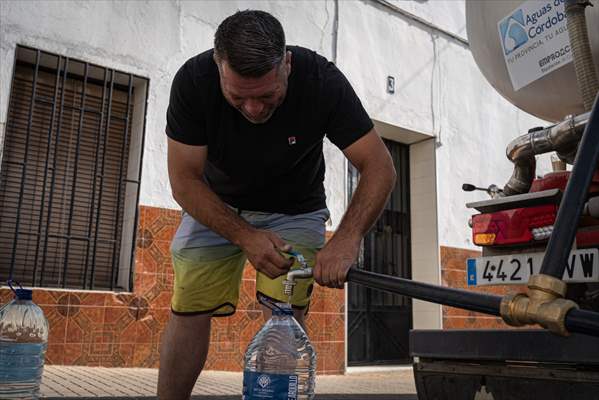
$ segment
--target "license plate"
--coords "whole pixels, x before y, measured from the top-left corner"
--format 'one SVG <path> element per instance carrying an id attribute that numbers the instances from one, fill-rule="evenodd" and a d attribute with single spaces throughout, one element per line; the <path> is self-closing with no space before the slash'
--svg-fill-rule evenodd
<path id="1" fill-rule="evenodd" d="M 529 253 L 527 254 L 519 254 L 476 258 L 467 260 L 467 282 L 468 286 L 518 284 L 526 284 L 531 275 L 540 273 L 544 253 Z M 564 272 L 563 280 L 569 282 L 599 282 L 599 249 L 572 250 L 568 259 L 568 264 Z"/>

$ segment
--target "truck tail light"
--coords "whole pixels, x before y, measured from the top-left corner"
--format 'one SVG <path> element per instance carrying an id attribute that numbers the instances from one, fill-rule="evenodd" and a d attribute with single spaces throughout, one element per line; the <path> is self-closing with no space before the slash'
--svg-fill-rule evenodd
<path id="1" fill-rule="evenodd" d="M 557 204 L 539 206 L 513 209 L 475 215 L 472 217 L 473 231 L 473 240 L 474 244 L 482 246 L 526 244 L 537 240 L 544 240 L 549 237 L 557 214 Z"/>

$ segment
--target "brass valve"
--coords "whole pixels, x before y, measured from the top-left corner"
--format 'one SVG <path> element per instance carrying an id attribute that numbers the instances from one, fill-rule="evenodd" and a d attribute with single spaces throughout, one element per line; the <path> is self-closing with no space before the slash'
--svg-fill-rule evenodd
<path id="1" fill-rule="evenodd" d="M 570 335 L 565 326 L 565 318 L 568 312 L 574 308 L 578 308 L 578 306 L 574 301 L 563 299 L 566 293 L 567 287 L 566 283 L 561 280 L 551 276 L 542 274 L 530 276 L 528 284 L 528 293 L 520 293 L 513 295 L 504 296 L 501 302 L 500 311 L 502 317 L 507 324 L 514 326 L 521 326 L 529 324 L 538 324 L 557 334 L 564 336 Z"/>

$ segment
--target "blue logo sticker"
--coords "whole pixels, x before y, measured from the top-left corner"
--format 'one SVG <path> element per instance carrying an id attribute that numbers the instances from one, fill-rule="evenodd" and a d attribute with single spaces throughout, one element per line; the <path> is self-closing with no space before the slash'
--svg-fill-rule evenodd
<path id="1" fill-rule="evenodd" d="M 473 285 L 477 285 L 476 261 L 475 259 L 468 259 L 467 262 L 467 283 L 469 286 Z"/>
<path id="2" fill-rule="evenodd" d="M 511 15 L 500 22 L 500 30 L 502 43 L 505 55 L 509 55 L 512 52 L 528 42 L 529 39 L 525 29 L 525 23 L 522 9 L 518 9 Z"/>
<path id="3" fill-rule="evenodd" d="M 296 400 L 298 395 L 298 375 L 277 374 L 245 371 L 243 382 L 243 400 Z"/>

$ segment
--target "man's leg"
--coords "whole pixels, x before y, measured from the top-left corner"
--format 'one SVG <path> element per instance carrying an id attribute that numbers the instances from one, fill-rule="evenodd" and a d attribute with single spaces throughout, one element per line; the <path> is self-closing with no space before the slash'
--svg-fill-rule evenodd
<path id="1" fill-rule="evenodd" d="M 160 353 L 160 361 L 158 383 L 158 396 L 160 400 L 174 400 L 189 399 L 194 385 L 204 365 L 209 348 L 211 315 L 207 314 L 184 316 L 172 314 L 163 335 Z"/>
<path id="2" fill-rule="evenodd" d="M 193 387 L 205 363 L 209 345 L 211 317 L 231 315 L 235 312 L 245 260 L 245 256 L 236 246 L 220 246 L 186 249 L 176 251 L 172 249 L 174 274 L 173 296 L 171 302 L 172 313 L 162 338 L 158 386 L 158 395 L 160 400 L 174 400 L 189 399 Z"/>

